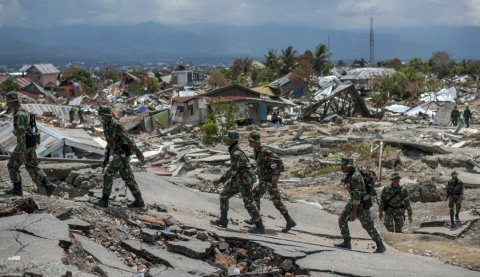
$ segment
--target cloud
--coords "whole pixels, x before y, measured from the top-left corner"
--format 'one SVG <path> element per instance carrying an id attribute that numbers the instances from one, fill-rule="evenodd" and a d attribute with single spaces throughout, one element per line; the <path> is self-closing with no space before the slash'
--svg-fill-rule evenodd
<path id="1" fill-rule="evenodd" d="M 170 25 L 208 23 L 234 25 L 276 24 L 283 25 L 312 26 L 326 28 L 346 29 L 369 28 L 369 17 L 374 16 L 376 25 L 386 27 L 405 27 L 435 25 L 480 25 L 480 0 L 459 0 L 455 1 L 437 0 L 300 0 L 293 1 L 283 0 L 137 0 L 78 0 L 74 1 L 58 0 L 0 0 L 0 25 L 46 26 L 72 24 L 114 25 L 139 23 L 152 21 Z"/>

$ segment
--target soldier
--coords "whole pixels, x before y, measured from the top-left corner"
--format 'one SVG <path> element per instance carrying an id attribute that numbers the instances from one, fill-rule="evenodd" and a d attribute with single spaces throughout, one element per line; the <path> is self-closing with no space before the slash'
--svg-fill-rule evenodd
<path id="1" fill-rule="evenodd" d="M 397 173 L 393 173 L 391 177 L 391 184 L 383 188 L 379 205 L 379 214 L 380 220 L 384 220 L 384 224 L 387 230 L 391 232 L 401 233 L 404 223 L 404 219 L 405 209 L 408 213 L 409 222 L 412 223 L 412 210 L 410 201 L 408 193 L 405 187 L 400 186 L 400 182 L 401 176 Z M 385 211 L 385 219 L 383 216 L 383 211 Z"/>
<path id="2" fill-rule="evenodd" d="M 290 216 L 287 209 L 281 199 L 281 195 L 277 185 L 278 183 L 279 177 L 284 168 L 281 158 L 266 147 L 261 145 L 260 139 L 260 135 L 257 131 L 252 131 L 249 136 L 249 144 L 254 150 L 254 154 L 257 166 L 257 171 L 259 183 L 253 190 L 253 198 L 258 209 L 260 212 L 260 205 L 261 199 L 264 194 L 268 190 L 272 201 L 277 210 L 283 215 L 286 221 L 286 226 L 281 232 L 287 232 L 297 224 Z M 253 220 L 244 220 L 248 224 L 253 224 Z"/>
<path id="3" fill-rule="evenodd" d="M 469 109 L 468 105 L 467 105 L 463 113 L 463 117 L 466 125 L 467 127 L 468 129 L 469 127 L 472 116 L 472 114 L 470 110 Z"/>
<path id="4" fill-rule="evenodd" d="M 231 168 L 218 180 L 213 183 L 216 185 L 220 183 L 225 183 L 224 188 L 220 195 L 220 205 L 221 215 L 219 220 L 213 221 L 210 223 L 226 228 L 228 225 L 228 219 L 229 199 L 239 192 L 241 194 L 244 204 L 256 227 L 256 228 L 249 232 L 264 233 L 264 226 L 259 212 L 254 203 L 252 193 L 252 187 L 256 180 L 253 170 L 253 168 L 247 156 L 240 147 L 238 143 L 239 137 L 239 133 L 236 131 L 228 131 L 226 142 L 231 159 Z"/>
<path id="5" fill-rule="evenodd" d="M 376 229 L 369 210 L 364 208 L 363 200 L 367 193 L 363 178 L 360 172 L 355 167 L 352 160 L 347 157 L 341 157 L 341 167 L 343 172 L 346 173 L 345 182 L 351 198 L 340 215 L 338 222 L 344 242 L 334 245 L 337 247 L 351 249 L 351 239 L 348 226 L 348 221 L 354 221 L 358 218 L 360 221 L 363 228 L 365 229 L 376 244 L 377 248 L 375 253 L 382 253 L 386 251 L 384 244 L 380 235 Z"/>
<path id="6" fill-rule="evenodd" d="M 448 204 L 450 211 L 451 227 L 453 228 L 455 227 L 454 216 L 454 206 L 456 210 L 455 214 L 455 218 L 458 222 L 459 218 L 459 214 L 461 209 L 461 203 L 464 197 L 464 186 L 462 181 L 458 179 L 458 174 L 455 170 L 451 173 L 452 179 L 448 181 L 446 191 L 447 193 L 445 201 L 449 199 L 449 204 Z"/>
<path id="7" fill-rule="evenodd" d="M 36 141 L 27 140 L 27 133 L 33 135 L 32 128 L 29 121 L 29 116 L 25 109 L 21 107 L 17 92 L 12 91 L 7 93 L 6 97 L 7 105 L 14 113 L 13 117 L 14 130 L 13 132 L 17 139 L 17 144 L 11 156 L 7 166 L 13 185 L 13 189 L 8 190 L 7 193 L 22 196 L 23 194 L 20 171 L 20 165 L 25 164 L 26 169 L 32 179 L 37 186 L 41 185 L 45 187 L 47 196 L 51 196 L 57 186 L 50 182 L 43 170 L 39 168 L 36 152 Z"/>
<path id="8" fill-rule="evenodd" d="M 100 107 L 98 111 L 99 114 L 102 118 L 105 138 L 107 142 L 106 152 L 106 156 L 112 154 L 113 158 L 103 177 L 104 186 L 102 199 L 96 204 L 103 207 L 108 207 L 113 182 L 113 178 L 118 171 L 121 177 L 128 187 L 136 200 L 127 206 L 130 207 L 144 207 L 145 205 L 140 191 L 138 185 L 135 180 L 130 165 L 130 156 L 134 153 L 141 162 L 145 161 L 141 150 L 136 145 L 134 141 L 129 137 L 124 128 L 119 121 L 113 118 L 111 109 L 108 107 Z"/>
<path id="9" fill-rule="evenodd" d="M 453 125 L 453 126 L 457 126 L 458 120 L 459 117 L 460 119 L 460 112 L 457 107 L 458 106 L 454 106 L 454 108 L 451 112 L 451 121 Z"/>

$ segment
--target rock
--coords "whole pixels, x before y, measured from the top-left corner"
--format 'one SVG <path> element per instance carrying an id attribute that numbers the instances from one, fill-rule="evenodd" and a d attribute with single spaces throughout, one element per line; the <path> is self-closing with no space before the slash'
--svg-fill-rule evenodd
<path id="1" fill-rule="evenodd" d="M 208 240 L 209 236 L 208 237 L 208 232 L 206 231 L 201 231 L 197 233 L 196 238 L 202 241 L 204 241 Z"/>
<path id="2" fill-rule="evenodd" d="M 191 258 L 198 259 L 203 259 L 207 257 L 210 252 L 210 243 L 197 240 L 191 240 L 189 241 L 178 241 L 168 242 L 167 247 L 170 252 L 179 253 Z"/>
<path id="3" fill-rule="evenodd" d="M 152 228 L 159 229 L 164 229 L 164 228 L 166 225 L 165 220 L 162 218 L 157 217 L 148 215 L 142 215 L 138 216 L 138 219 L 142 221 L 143 223 Z"/>
<path id="4" fill-rule="evenodd" d="M 197 234 L 197 230 L 192 228 L 188 229 L 185 229 L 183 233 L 187 236 L 193 236 Z"/>
<path id="5" fill-rule="evenodd" d="M 41 164 L 40 166 L 44 171 L 47 175 L 51 181 L 64 180 L 66 180 L 72 171 L 77 171 L 83 169 L 90 169 L 92 165 L 80 163 L 48 163 L 46 164 Z"/>
<path id="6" fill-rule="evenodd" d="M 287 259 L 283 261 L 280 267 L 284 270 L 287 271 L 289 271 L 293 269 L 294 268 L 294 264 L 292 260 L 291 259 Z"/>
<path id="7" fill-rule="evenodd" d="M 85 231 L 89 230 L 92 227 L 91 224 L 75 217 L 71 217 L 71 218 L 62 221 L 66 223 L 67 223 L 70 229 Z"/>
<path id="8" fill-rule="evenodd" d="M 152 243 L 156 242 L 159 238 L 160 236 L 158 232 L 158 230 L 146 228 L 142 228 L 141 230 L 142 238 L 145 242 L 149 242 Z"/>
<path id="9" fill-rule="evenodd" d="M 282 156 L 296 155 L 300 155 L 304 154 L 311 153 L 313 149 L 313 145 L 309 144 L 303 144 L 299 145 L 296 145 L 285 149 L 283 148 L 279 148 L 271 146 L 267 146 L 271 151 Z"/>
<path id="10" fill-rule="evenodd" d="M 437 189 L 434 182 L 432 181 L 426 181 L 421 183 L 420 184 L 420 196 L 421 202 L 437 202 L 442 200 L 441 194 L 440 193 Z"/>
<path id="11" fill-rule="evenodd" d="M 218 249 L 223 252 L 224 251 L 228 249 L 229 245 L 228 243 L 224 242 L 220 242 L 218 246 Z"/>
<path id="12" fill-rule="evenodd" d="M 177 225 L 174 225 L 170 226 L 170 232 L 174 233 L 178 233 L 178 234 L 182 233 L 183 229 L 179 226 Z"/>
<path id="13" fill-rule="evenodd" d="M 440 165 L 447 168 L 457 168 L 462 167 L 468 169 L 472 169 L 473 167 L 470 162 L 470 158 L 468 156 L 456 154 L 445 154 L 443 155 L 433 155 L 429 156 L 427 155 L 423 156 L 421 160 L 426 164 L 433 169 L 437 168 L 439 164 Z"/>
<path id="14" fill-rule="evenodd" d="M 0 215 L 1 217 L 8 216 L 16 214 L 23 212 L 29 213 L 29 214 L 34 212 L 38 210 L 39 208 L 38 204 L 37 203 L 33 198 L 29 197 L 25 198 L 15 199 L 13 202 L 5 204 L 1 204 L 0 207 Z"/>
<path id="15" fill-rule="evenodd" d="M 226 269 L 230 267 L 231 266 L 236 264 L 236 259 L 228 255 L 218 252 L 219 253 L 215 253 L 215 258 L 214 263 Z"/>

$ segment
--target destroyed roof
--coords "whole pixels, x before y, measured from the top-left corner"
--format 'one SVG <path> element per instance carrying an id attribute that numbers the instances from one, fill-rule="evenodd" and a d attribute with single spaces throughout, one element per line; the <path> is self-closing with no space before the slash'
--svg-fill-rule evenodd
<path id="1" fill-rule="evenodd" d="M 32 83 L 32 80 L 29 78 L 21 77 L 17 77 L 19 78 L 15 78 L 14 81 L 21 87 L 19 88 L 23 88 L 27 86 Z"/>
<path id="2" fill-rule="evenodd" d="M 354 80 L 371 79 L 377 76 L 381 76 L 395 73 L 395 69 L 391 68 L 358 68 L 347 71 L 347 74 L 341 77 L 340 80 Z"/>
<path id="3" fill-rule="evenodd" d="M 33 64 L 31 65 L 26 65 L 22 66 L 19 71 L 21 72 L 25 72 L 29 70 L 30 68 L 34 67 L 40 72 L 43 74 L 57 74 L 61 72 L 52 64 Z"/>
<path id="4" fill-rule="evenodd" d="M 250 89 L 259 93 L 271 96 L 277 96 L 269 86 L 261 86 L 257 87 Z"/>
<path id="5" fill-rule="evenodd" d="M 209 101 L 217 103 L 232 102 L 246 101 L 253 102 L 263 102 L 275 104 L 282 106 L 285 106 L 290 105 L 289 104 L 281 100 L 277 100 L 260 98 L 249 97 L 237 96 L 226 96 L 222 97 L 204 97 Z"/>
<path id="6" fill-rule="evenodd" d="M 102 155 L 104 154 L 104 150 L 106 143 L 103 139 L 90 136 L 87 132 L 82 129 L 66 129 L 58 128 L 37 123 L 38 128 L 41 136 L 41 142 L 36 151 L 38 155 L 44 157 L 49 155 L 59 149 L 65 146 L 69 146 L 80 149 L 87 152 Z M 13 152 L 16 145 L 16 138 L 13 134 L 13 127 L 11 122 L 0 127 L 0 144 L 10 152 Z"/>
<path id="7" fill-rule="evenodd" d="M 286 84 L 291 81 L 290 78 L 291 73 L 288 73 L 282 77 L 270 83 L 270 86 L 282 86 Z"/>
<path id="8" fill-rule="evenodd" d="M 72 107 L 70 106 L 53 105 L 47 104 L 22 104 L 22 107 L 26 109 L 28 113 L 33 113 L 37 115 L 43 115 L 44 112 L 50 112 L 56 115 L 59 119 L 69 120 L 69 112 Z"/>

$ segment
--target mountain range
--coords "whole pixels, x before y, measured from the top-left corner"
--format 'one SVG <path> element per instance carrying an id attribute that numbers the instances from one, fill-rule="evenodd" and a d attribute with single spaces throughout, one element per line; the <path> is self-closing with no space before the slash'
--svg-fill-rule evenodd
<path id="1" fill-rule="evenodd" d="M 240 26 L 202 24 L 183 26 L 168 26 L 157 23 L 149 22 L 134 25 L 118 26 L 73 25 L 37 28 L 6 26 L 0 27 L 0 65 L 12 65 L 43 62 L 62 63 L 73 61 L 80 61 L 105 63 L 118 62 L 155 62 L 175 59 L 182 56 L 187 60 L 201 60 L 251 57 L 261 59 L 269 49 L 281 50 L 291 45 L 300 53 L 308 49 L 312 50 L 320 43 L 329 44 L 333 60 L 352 60 L 358 58 L 369 59 L 369 30 L 360 31 L 324 29 L 320 26 L 301 27 L 272 25 Z M 383 29 L 379 28 L 375 30 L 375 59 L 380 60 L 398 57 L 405 60 L 415 56 L 427 59 L 436 51 L 448 51 L 455 60 L 480 58 L 480 27 L 470 27 L 434 27 Z"/>

